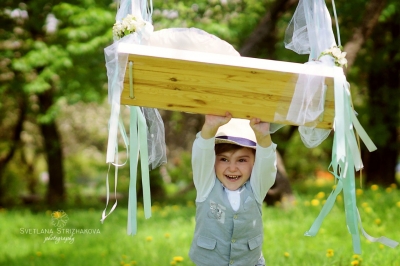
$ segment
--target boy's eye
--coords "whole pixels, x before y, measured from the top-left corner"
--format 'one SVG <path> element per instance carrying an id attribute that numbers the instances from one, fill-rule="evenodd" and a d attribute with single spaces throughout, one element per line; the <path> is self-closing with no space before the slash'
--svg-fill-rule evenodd
<path id="1" fill-rule="evenodd" d="M 220 161 L 227 162 L 229 160 L 226 158 L 221 158 Z"/>
<path id="2" fill-rule="evenodd" d="M 239 162 L 246 162 L 248 160 L 244 159 L 239 159 Z"/>

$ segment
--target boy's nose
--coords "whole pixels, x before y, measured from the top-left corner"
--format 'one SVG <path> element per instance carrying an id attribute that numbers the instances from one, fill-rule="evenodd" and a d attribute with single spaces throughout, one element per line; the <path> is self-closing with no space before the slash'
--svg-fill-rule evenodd
<path id="1" fill-rule="evenodd" d="M 229 165 L 229 169 L 232 173 L 233 172 L 235 171 L 237 167 L 235 163 L 230 163 Z"/>

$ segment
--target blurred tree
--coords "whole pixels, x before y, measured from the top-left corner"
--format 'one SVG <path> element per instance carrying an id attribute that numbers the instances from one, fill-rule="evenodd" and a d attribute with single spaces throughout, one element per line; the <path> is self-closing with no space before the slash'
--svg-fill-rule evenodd
<path id="1" fill-rule="evenodd" d="M 111 39 L 111 27 L 113 20 L 113 14 L 109 9 L 109 1 L 71 1 L 67 3 L 60 1 L 45 1 L 39 0 L 22 2 L 5 0 L 0 10 L 0 19 L 3 25 L 7 25 L 0 32 L 1 45 L 0 56 L 2 70 L 6 70 L 0 80 L 1 92 L 6 95 L 8 100 L 18 102 L 20 118 L 15 120 L 14 137 L 8 139 L 12 142 L 5 150 L 0 166 L 0 173 L 12 156 L 19 139 L 20 133 L 22 129 L 21 123 L 27 113 L 34 118 L 40 129 L 43 139 L 49 177 L 47 196 L 47 202 L 53 205 L 62 203 L 65 197 L 63 156 L 60 135 L 56 121 L 57 113 L 57 103 L 62 99 L 66 99 L 70 103 L 81 101 L 98 101 L 103 99 L 106 93 L 102 86 L 106 81 L 104 67 L 99 67 L 105 63 L 102 50 Z"/>
<path id="2" fill-rule="evenodd" d="M 6 1 L 0 10 L 0 23 L 2 26 L 0 33 L 0 93 L 2 100 L 0 103 L 0 118 L 2 130 L 0 132 L 0 199 L 0 204 L 5 194 L 4 179 L 6 166 L 13 158 L 18 148 L 21 141 L 21 134 L 25 118 L 27 114 L 27 107 L 28 97 L 22 91 L 22 84 L 24 80 L 21 73 L 12 69 L 12 57 L 21 55 L 18 50 L 23 49 L 22 44 L 19 40 L 22 34 L 21 27 L 24 23 L 28 15 L 26 11 L 19 9 L 17 4 L 10 1 Z"/>
<path id="3" fill-rule="evenodd" d="M 400 96 L 400 15 L 400 3 L 397 1 L 388 1 L 388 3 L 379 17 L 379 22 L 372 34 L 366 46 L 367 51 L 360 56 L 360 69 L 368 75 L 366 83 L 368 93 L 366 113 L 368 118 L 368 131 L 373 139 L 378 148 L 378 150 L 366 155 L 365 167 L 367 180 L 370 183 L 388 185 L 396 183 L 396 168 L 400 151 Z"/>
<path id="4" fill-rule="evenodd" d="M 400 118 L 400 102 L 398 98 L 400 90 L 400 77 L 399 62 L 400 54 L 398 48 L 400 44 L 400 2 L 392 0 L 379 0 L 363 1 L 359 0 L 355 3 L 343 2 L 343 13 L 355 16 L 342 15 L 343 25 L 349 25 L 343 34 L 349 38 L 343 49 L 347 52 L 348 65 L 347 72 L 349 81 L 353 82 L 356 88 L 352 93 L 355 104 L 362 110 L 360 117 L 361 122 L 379 150 L 370 153 L 362 147 L 362 151 L 365 168 L 366 179 L 367 183 L 379 183 L 385 185 L 396 183 L 395 170 L 398 159 L 400 142 L 398 134 Z M 364 12 L 352 12 L 354 5 L 366 5 Z"/>
<path id="5" fill-rule="evenodd" d="M 5 95 L 5 92 L 1 92 L 2 103 L 0 106 L 1 114 L 2 114 L 0 119 L 3 128 L 8 128 L 8 130 L 0 130 L 0 137 L 1 141 L 0 146 L 1 147 L 0 154 L 0 206 L 1 204 L 1 199 L 5 193 L 5 189 L 3 185 L 3 178 L 5 170 L 7 165 L 13 158 L 20 144 L 21 140 L 21 135 L 23 124 L 26 114 L 26 110 L 27 104 L 24 95 L 20 96 L 16 96 L 14 102 L 9 100 L 10 94 Z M 12 114 L 9 110 L 14 110 L 14 114 L 15 118 L 11 119 Z M 8 125 L 9 121 L 13 125 Z"/>
<path id="6" fill-rule="evenodd" d="M 276 48 L 276 43 L 280 42 L 279 38 L 280 36 L 277 26 L 283 15 L 289 11 L 287 10 L 292 10 L 294 6 L 298 1 L 296 0 L 276 0 L 271 4 L 270 8 L 268 8 L 266 13 L 261 17 L 259 22 L 255 29 L 251 33 L 244 41 L 241 45 L 239 52 L 242 56 L 253 57 L 261 57 L 271 59 L 276 59 L 277 56 L 275 46 Z"/>

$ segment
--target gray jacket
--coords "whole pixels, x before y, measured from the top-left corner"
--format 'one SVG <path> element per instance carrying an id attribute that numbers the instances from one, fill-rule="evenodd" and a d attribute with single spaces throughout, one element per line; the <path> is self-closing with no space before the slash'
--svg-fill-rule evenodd
<path id="1" fill-rule="evenodd" d="M 241 191 L 241 201 L 239 209 L 235 212 L 232 208 L 220 180 L 216 179 L 215 184 L 207 199 L 202 202 L 197 202 L 196 221 L 196 226 L 194 236 L 189 255 L 193 262 L 199 266 L 225 266 L 229 265 L 246 266 L 252 266 L 256 264 L 262 253 L 263 230 L 261 206 L 255 199 L 249 182 L 246 182 Z"/>

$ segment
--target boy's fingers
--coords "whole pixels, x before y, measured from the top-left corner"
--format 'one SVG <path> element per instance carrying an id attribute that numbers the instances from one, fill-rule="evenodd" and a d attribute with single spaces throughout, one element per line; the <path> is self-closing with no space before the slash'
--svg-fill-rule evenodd
<path id="1" fill-rule="evenodd" d="M 230 121 L 232 117 L 231 113 L 227 112 L 226 111 L 225 117 L 228 123 Z"/>
<path id="2" fill-rule="evenodd" d="M 261 120 L 258 118 L 252 118 L 250 121 L 250 125 L 253 126 L 256 124 L 260 123 Z"/>

